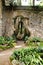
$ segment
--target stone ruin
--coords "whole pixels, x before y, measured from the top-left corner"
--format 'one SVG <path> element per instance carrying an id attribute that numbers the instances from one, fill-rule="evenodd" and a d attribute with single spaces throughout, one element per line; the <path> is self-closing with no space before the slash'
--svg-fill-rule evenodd
<path id="1" fill-rule="evenodd" d="M 25 34 L 23 30 L 23 32 L 24 33 L 20 34 L 19 34 L 18 30 L 19 32 L 18 25 L 20 29 L 21 28 L 23 29 L 24 28 L 19 26 L 19 22 L 21 26 L 21 21 L 23 25 L 25 30 L 26 30 L 26 34 L 30 35 L 28 34 L 30 34 L 31 37 L 34 37 L 35 36 L 43 38 L 43 11 L 41 11 L 37 13 L 35 13 L 29 10 L 16 10 L 10 9 L 12 10 L 7 9 L 9 10 L 4 9 L 4 7 L 2 5 L 2 0 L 0 0 L 0 36 L 5 36 L 3 35 L 7 36 L 11 36 L 15 33 L 17 33 L 17 37 L 18 37 L 22 38 L 20 37 Z M 17 23 L 14 23 L 15 22 Z M 22 31 L 22 30 L 21 29 L 21 31 Z"/>

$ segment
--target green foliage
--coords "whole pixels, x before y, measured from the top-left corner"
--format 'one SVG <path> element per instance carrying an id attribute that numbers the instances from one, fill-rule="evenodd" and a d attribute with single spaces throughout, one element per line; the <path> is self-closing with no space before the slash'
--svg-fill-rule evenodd
<path id="1" fill-rule="evenodd" d="M 37 49 L 35 48 L 25 48 L 23 49 L 15 50 L 11 57 L 10 58 L 11 61 L 15 60 L 14 59 L 19 61 L 20 62 L 24 62 L 25 65 L 43 65 L 43 61 L 39 54 L 37 53 Z"/>
<path id="2" fill-rule="evenodd" d="M 30 42 L 43 42 L 43 39 L 42 39 L 38 37 L 32 37 L 34 38 L 29 38 Z"/>
<path id="3" fill-rule="evenodd" d="M 24 42 L 26 42 L 28 40 L 28 36 L 25 36 Z"/>
<path id="4" fill-rule="evenodd" d="M 5 46 L 0 45 L 0 49 L 5 50 L 13 47 L 13 44 L 11 44 L 8 46 L 9 45 Z"/>
<path id="5" fill-rule="evenodd" d="M 11 44 L 11 43 L 15 43 L 15 39 L 14 39 L 11 37 L 5 37 L 5 39 L 6 43 Z"/>
<path id="6" fill-rule="evenodd" d="M 28 40 L 26 40 L 26 44 L 28 45 L 35 46 L 42 46 L 43 42 L 43 39 L 42 39 L 38 37 L 36 37 L 30 38 L 32 37 L 28 38 Z"/>
<path id="7" fill-rule="evenodd" d="M 6 49 L 11 48 L 14 46 L 15 46 L 15 40 L 11 37 L 6 37 L 0 36 L 0 49 L 4 49 L 2 50 Z"/>
<path id="8" fill-rule="evenodd" d="M 0 36 L 0 45 L 2 45 L 6 42 L 5 41 L 4 37 Z"/>

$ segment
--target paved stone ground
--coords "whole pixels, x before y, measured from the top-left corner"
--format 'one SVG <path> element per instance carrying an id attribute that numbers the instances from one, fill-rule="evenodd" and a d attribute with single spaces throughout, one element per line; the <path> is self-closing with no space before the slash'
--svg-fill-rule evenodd
<path id="1" fill-rule="evenodd" d="M 17 49 L 25 46 L 24 42 L 22 41 L 18 41 L 16 47 L 11 49 L 10 49 L 0 52 L 0 65 L 11 65 L 9 58 L 14 50 L 15 49 Z"/>

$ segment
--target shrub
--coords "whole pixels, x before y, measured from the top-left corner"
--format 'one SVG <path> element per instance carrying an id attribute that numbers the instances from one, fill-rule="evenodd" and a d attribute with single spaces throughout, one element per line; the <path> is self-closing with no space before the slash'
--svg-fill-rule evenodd
<path id="1" fill-rule="evenodd" d="M 43 44 L 43 39 L 42 39 L 38 37 L 33 37 L 32 39 L 30 36 L 26 42 L 27 45 L 29 45 L 33 46 L 31 45 L 35 46 L 33 45 L 37 46 L 38 45 L 39 47 L 42 42 Z"/>
<path id="2" fill-rule="evenodd" d="M 31 38 L 29 38 L 27 39 L 31 42 L 43 42 L 43 38 L 42 40 L 40 37 L 35 37 Z"/>
<path id="3" fill-rule="evenodd" d="M 5 39 L 6 43 L 11 44 L 11 43 L 15 43 L 16 42 L 15 39 L 14 39 L 11 37 L 5 37 Z"/>
<path id="4" fill-rule="evenodd" d="M 6 37 L 0 36 L 0 49 L 4 49 L 2 50 L 14 47 L 16 43 L 15 44 L 15 40 L 11 37 Z"/>
<path id="5" fill-rule="evenodd" d="M 22 63 L 24 63 L 24 65 L 43 65 L 43 61 L 39 54 L 37 53 L 35 48 L 25 48 L 23 49 L 15 50 L 11 57 L 10 58 L 11 61 L 16 60 Z"/>

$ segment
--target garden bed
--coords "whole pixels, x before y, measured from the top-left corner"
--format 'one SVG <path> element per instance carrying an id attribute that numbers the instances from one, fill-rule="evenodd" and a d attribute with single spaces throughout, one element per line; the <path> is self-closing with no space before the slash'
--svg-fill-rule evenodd
<path id="1" fill-rule="evenodd" d="M 42 53 L 40 51 L 42 50 L 43 52 L 43 49 L 38 49 L 40 48 L 35 49 L 37 48 L 31 48 L 28 47 L 20 49 L 14 51 L 10 58 L 10 60 L 12 64 L 13 65 L 43 65 L 43 58 L 40 57 L 42 56 L 38 53 Z"/>
<path id="2" fill-rule="evenodd" d="M 10 58 L 11 64 L 14 65 L 43 65 L 43 39 L 37 37 L 31 38 L 27 38 L 26 36 L 25 41 L 26 47 L 24 48 L 19 49 L 14 51 Z"/>

